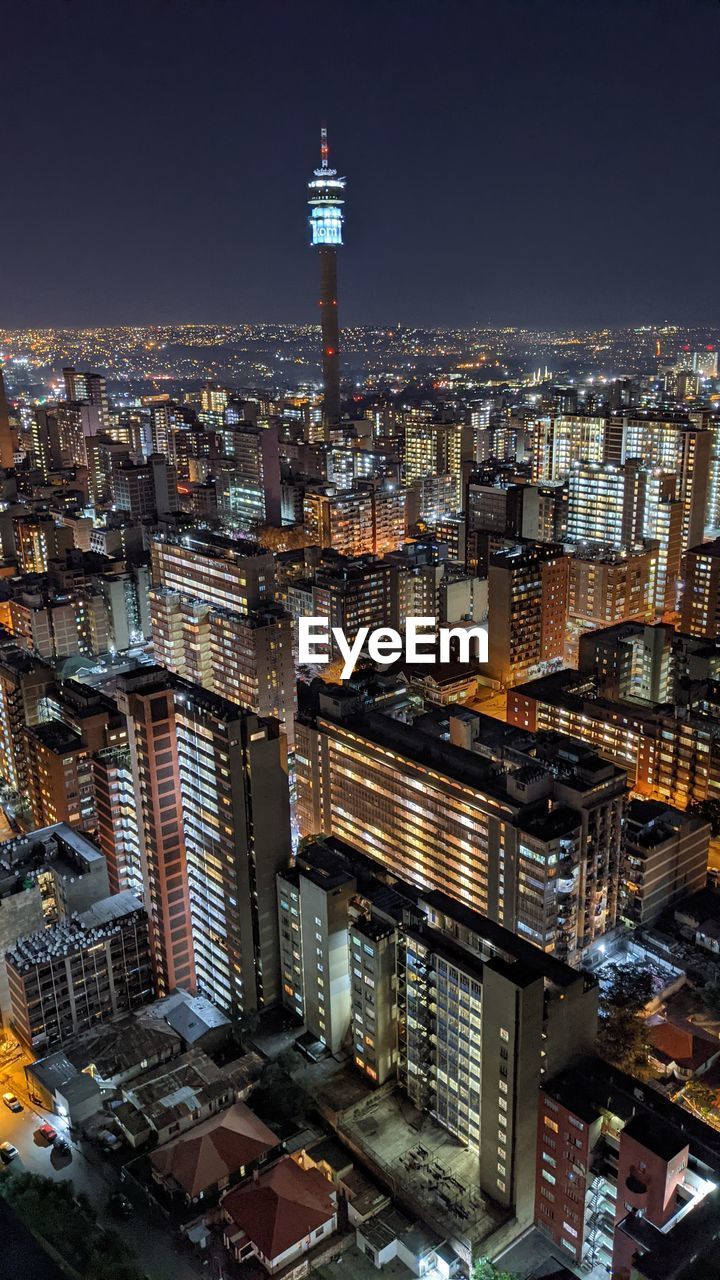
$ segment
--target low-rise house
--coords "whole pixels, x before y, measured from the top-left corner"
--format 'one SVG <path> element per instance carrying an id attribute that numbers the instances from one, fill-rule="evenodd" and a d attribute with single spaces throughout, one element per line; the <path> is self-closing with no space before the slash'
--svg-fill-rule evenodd
<path id="1" fill-rule="evenodd" d="M 715 1037 L 687 1024 L 682 1025 L 663 1019 L 652 1022 L 648 1029 L 651 1065 L 662 1079 L 674 1078 L 681 1081 L 686 1081 L 703 1074 L 720 1058 L 720 1041 Z"/>
<path id="2" fill-rule="evenodd" d="M 210 1118 L 153 1152 L 150 1157 L 153 1179 L 171 1195 L 181 1195 L 189 1205 L 210 1198 L 239 1182 L 281 1152 L 281 1140 L 242 1102 L 237 1102 L 227 1110 Z"/>
<path id="3" fill-rule="evenodd" d="M 128 1142 L 137 1148 L 155 1136 L 160 1145 L 229 1106 L 235 1099 L 234 1085 L 202 1050 L 191 1050 L 165 1066 L 147 1073 L 122 1090 L 122 1101 L 115 1111 L 115 1118 Z"/>
<path id="4" fill-rule="evenodd" d="M 192 994 L 184 990 L 176 990 L 166 997 L 145 1008 L 140 1016 L 149 1025 L 158 1024 L 167 1026 L 180 1037 L 186 1049 L 198 1048 L 210 1053 L 222 1047 L 228 1040 L 232 1025 L 230 1019 L 212 1004 L 205 996 Z"/>
<path id="5" fill-rule="evenodd" d="M 379 1269 L 396 1260 L 404 1264 L 414 1276 L 421 1277 L 432 1274 L 434 1280 L 445 1280 L 456 1273 L 460 1260 L 447 1242 L 436 1236 L 418 1223 L 414 1223 L 392 1208 L 387 1208 L 356 1227 L 356 1240 L 358 1248 Z"/>
<path id="6" fill-rule="evenodd" d="M 77 1069 L 62 1050 L 56 1052 L 24 1067 L 29 1094 L 41 1103 L 45 1110 L 51 1111 L 65 1119 L 73 1126 L 80 1126 L 102 1109 L 102 1094 L 99 1084 L 91 1075 Z"/>
<path id="7" fill-rule="evenodd" d="M 177 1057 L 182 1051 L 181 1037 L 163 1022 L 146 1022 L 143 1017 L 145 1009 L 131 1014 L 119 1016 L 93 1028 L 67 1042 L 64 1048 L 68 1058 L 78 1070 L 90 1073 L 105 1089 L 118 1089 L 144 1073 Z"/>
<path id="8" fill-rule="evenodd" d="M 239 1264 L 256 1258 L 270 1275 L 274 1275 L 288 1267 L 334 1233 L 337 1227 L 337 1195 L 322 1174 L 315 1168 L 304 1170 L 292 1157 L 286 1156 L 265 1172 L 256 1174 L 251 1182 L 230 1191 L 221 1202 L 225 1220 L 224 1234 L 226 1246 Z"/>

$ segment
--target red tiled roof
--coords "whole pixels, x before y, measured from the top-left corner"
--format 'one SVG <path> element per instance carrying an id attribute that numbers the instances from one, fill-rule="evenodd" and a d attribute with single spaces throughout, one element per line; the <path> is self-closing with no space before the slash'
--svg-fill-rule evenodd
<path id="1" fill-rule="evenodd" d="M 303 1170 L 291 1157 L 286 1157 L 250 1184 L 231 1190 L 223 1200 L 223 1208 L 235 1225 L 243 1231 L 266 1259 L 273 1261 L 331 1219 L 335 1212 L 328 1181 L 315 1169 Z"/>
<path id="2" fill-rule="evenodd" d="M 172 1179 L 192 1198 L 255 1161 L 278 1145 L 279 1139 L 243 1102 L 237 1102 L 227 1110 L 210 1118 L 153 1152 L 150 1158 L 155 1170 L 164 1178 Z"/>
<path id="3" fill-rule="evenodd" d="M 718 1041 L 695 1035 L 689 1029 L 665 1020 L 649 1027 L 649 1038 L 655 1051 L 669 1062 L 674 1062 L 686 1069 L 696 1069 L 718 1054 L 720 1047 Z"/>

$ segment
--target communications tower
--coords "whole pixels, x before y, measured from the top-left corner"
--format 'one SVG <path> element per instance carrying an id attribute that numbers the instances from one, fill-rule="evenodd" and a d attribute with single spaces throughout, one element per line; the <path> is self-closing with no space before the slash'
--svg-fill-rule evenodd
<path id="1" fill-rule="evenodd" d="M 312 246 L 318 249 L 320 260 L 320 305 L 323 351 L 323 418 L 326 425 L 336 422 L 340 415 L 340 372 L 339 327 L 337 295 L 337 248 L 342 244 L 343 208 L 346 179 L 338 176 L 337 171 L 329 167 L 328 160 L 329 152 L 326 127 L 321 129 L 321 163 L 308 184 Z"/>

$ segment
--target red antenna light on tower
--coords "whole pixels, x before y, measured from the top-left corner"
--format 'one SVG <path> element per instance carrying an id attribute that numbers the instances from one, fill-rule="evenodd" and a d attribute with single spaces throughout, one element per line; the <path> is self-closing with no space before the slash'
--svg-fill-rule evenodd
<path id="1" fill-rule="evenodd" d="M 321 166 L 324 170 L 328 168 L 328 164 L 329 148 L 327 136 L 327 129 L 323 126 L 321 129 Z"/>

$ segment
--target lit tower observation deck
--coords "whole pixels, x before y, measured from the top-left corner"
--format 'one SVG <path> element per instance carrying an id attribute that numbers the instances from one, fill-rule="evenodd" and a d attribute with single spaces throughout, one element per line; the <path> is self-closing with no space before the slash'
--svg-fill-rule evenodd
<path id="1" fill-rule="evenodd" d="M 342 245 L 343 207 L 346 180 L 328 165 L 327 129 L 321 128 L 321 164 L 308 184 L 312 243 L 319 250 L 321 279 L 320 306 L 323 349 L 323 417 L 326 424 L 334 422 L 340 417 L 340 387 L 339 326 L 337 296 L 337 247 Z"/>

